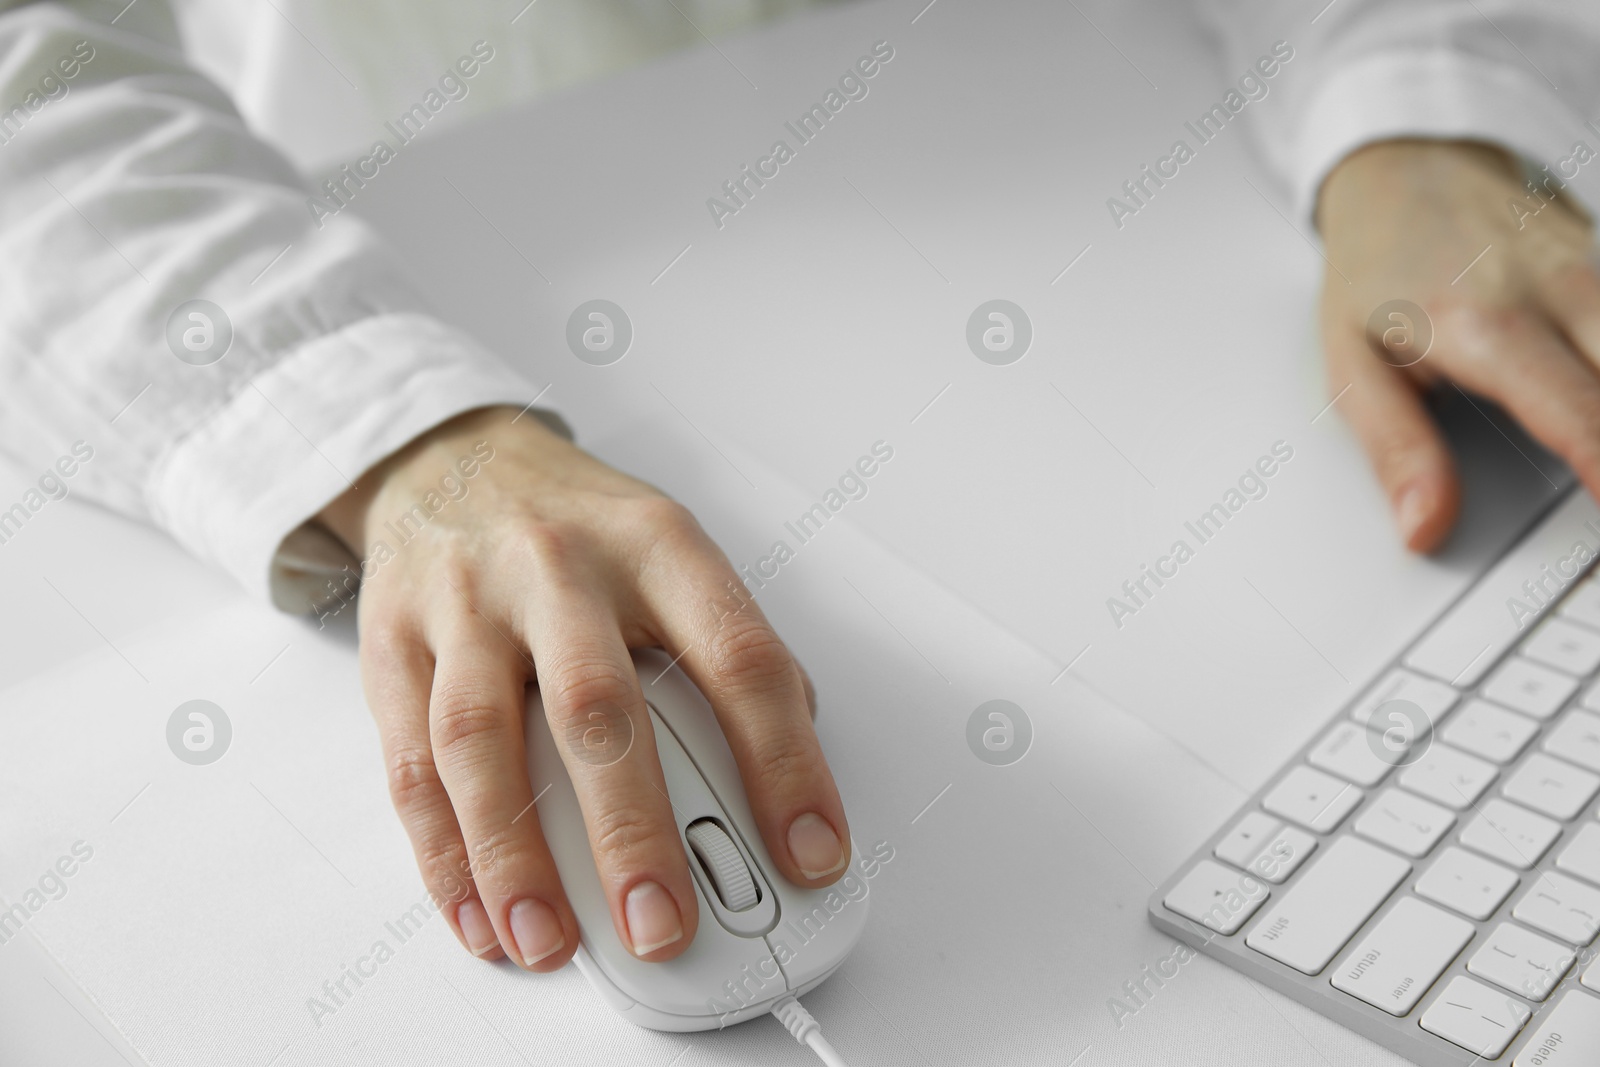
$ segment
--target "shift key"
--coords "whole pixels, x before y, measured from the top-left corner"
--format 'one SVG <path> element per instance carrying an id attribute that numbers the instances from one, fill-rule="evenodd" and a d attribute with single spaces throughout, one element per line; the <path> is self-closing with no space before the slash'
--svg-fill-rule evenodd
<path id="1" fill-rule="evenodd" d="M 1247 946 L 1307 975 L 1318 975 L 1410 872 L 1411 864 L 1393 854 L 1356 837 L 1343 837 L 1334 844 L 1255 926 L 1246 939 Z"/>

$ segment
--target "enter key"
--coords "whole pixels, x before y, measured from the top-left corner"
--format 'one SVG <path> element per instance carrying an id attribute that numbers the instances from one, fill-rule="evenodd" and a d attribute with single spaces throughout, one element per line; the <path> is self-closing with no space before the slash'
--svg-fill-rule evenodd
<path id="1" fill-rule="evenodd" d="M 1334 971 L 1331 985 L 1397 1017 L 1408 1013 L 1472 937 L 1473 925 L 1410 896 L 1399 901 L 1369 932 Z"/>

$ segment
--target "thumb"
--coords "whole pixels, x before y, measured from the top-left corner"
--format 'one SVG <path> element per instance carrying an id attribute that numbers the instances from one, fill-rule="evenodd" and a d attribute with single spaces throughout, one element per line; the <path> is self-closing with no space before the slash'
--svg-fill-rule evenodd
<path id="1" fill-rule="evenodd" d="M 1456 519 L 1460 502 L 1460 489 L 1452 456 L 1418 392 L 1418 387 L 1405 373 L 1377 357 L 1363 331 L 1334 327 L 1325 333 L 1330 387 L 1334 395 L 1349 386 L 1339 407 L 1363 447 L 1390 501 L 1402 541 L 1413 551 L 1428 552 L 1440 545 Z"/>

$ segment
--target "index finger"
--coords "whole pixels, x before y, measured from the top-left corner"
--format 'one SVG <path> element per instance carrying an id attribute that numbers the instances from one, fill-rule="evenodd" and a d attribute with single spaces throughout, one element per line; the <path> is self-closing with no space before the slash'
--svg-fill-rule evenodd
<path id="1" fill-rule="evenodd" d="M 664 563 L 641 576 L 641 593 L 656 624 L 657 634 L 712 706 L 740 770 L 760 832 L 781 872 L 792 882 L 813 888 L 833 883 L 850 861 L 850 837 L 842 802 L 812 723 L 803 676 L 796 662 L 715 544 L 690 519 L 658 556 Z"/>
<path id="2" fill-rule="evenodd" d="M 1540 303 L 1562 329 L 1572 344 L 1594 368 L 1600 369 L 1600 271 L 1594 264 L 1576 264 L 1545 280 L 1538 293 Z"/>
<path id="3" fill-rule="evenodd" d="M 1600 496 L 1600 381 L 1593 367 L 1567 344 L 1547 319 L 1533 311 L 1455 308 L 1435 317 L 1440 365 L 1461 387 L 1501 402 L 1531 435 L 1566 461 L 1591 493 Z"/>

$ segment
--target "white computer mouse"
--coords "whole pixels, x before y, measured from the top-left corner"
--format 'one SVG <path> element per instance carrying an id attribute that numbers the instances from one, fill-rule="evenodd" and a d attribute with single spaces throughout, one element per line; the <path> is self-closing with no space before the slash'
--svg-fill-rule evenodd
<path id="1" fill-rule="evenodd" d="M 820 984 L 839 967 L 863 933 L 868 907 L 868 882 L 854 866 L 835 884 L 819 891 L 797 887 L 782 876 L 761 839 L 733 757 L 710 706 L 688 677 L 657 649 L 634 652 L 635 665 L 650 711 L 656 746 L 697 891 L 699 930 L 688 950 L 669 962 L 645 963 L 632 956 L 616 934 L 594 864 L 578 801 L 536 693 L 530 700 L 527 729 L 530 773 L 541 825 L 580 927 L 580 944 L 573 961 L 606 1002 L 626 1020 L 656 1030 L 689 1031 L 720 1028 L 768 1013 L 781 998 L 798 996 Z"/>

